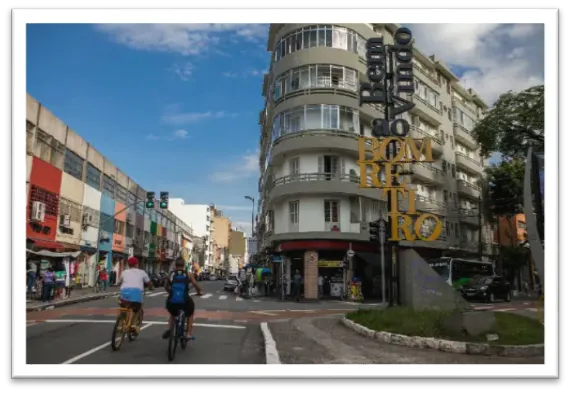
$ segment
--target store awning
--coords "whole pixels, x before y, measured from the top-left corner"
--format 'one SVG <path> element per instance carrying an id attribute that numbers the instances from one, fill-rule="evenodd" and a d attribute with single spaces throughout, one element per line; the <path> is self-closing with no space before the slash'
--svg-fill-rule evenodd
<path id="1" fill-rule="evenodd" d="M 29 239 L 33 244 L 34 247 L 47 249 L 58 250 L 62 250 L 66 248 L 66 246 L 60 243 L 53 241 L 37 239 Z"/>
<path id="2" fill-rule="evenodd" d="M 50 257 L 60 258 L 69 257 L 75 258 L 80 255 L 83 251 L 63 252 L 54 252 L 46 250 L 37 251 L 33 251 L 28 249 L 27 252 L 37 255 L 41 256 Z"/>

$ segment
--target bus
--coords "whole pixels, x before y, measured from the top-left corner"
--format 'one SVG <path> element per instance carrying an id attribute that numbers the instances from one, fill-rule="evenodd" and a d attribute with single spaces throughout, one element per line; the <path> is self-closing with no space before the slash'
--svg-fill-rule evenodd
<path id="1" fill-rule="evenodd" d="M 442 258 L 432 259 L 428 261 L 428 265 L 433 269 L 450 285 L 457 289 L 461 286 L 467 284 L 469 281 L 478 276 L 494 276 L 494 262 L 486 262 L 459 258 L 441 257 Z"/>

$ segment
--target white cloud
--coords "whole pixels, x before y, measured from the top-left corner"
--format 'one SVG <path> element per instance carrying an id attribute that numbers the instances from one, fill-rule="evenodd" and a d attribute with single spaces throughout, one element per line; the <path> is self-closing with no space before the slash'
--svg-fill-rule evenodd
<path id="1" fill-rule="evenodd" d="M 177 64 L 174 64 L 170 69 L 170 71 L 174 73 L 183 81 L 188 81 L 194 69 L 193 63 L 187 62 L 186 63 L 181 65 Z"/>
<path id="2" fill-rule="evenodd" d="M 224 35 L 228 35 L 234 39 L 241 39 L 246 41 L 257 42 L 265 40 L 268 33 L 268 26 L 261 24 L 221 24 L 205 23 L 203 24 L 100 24 L 96 26 L 97 30 L 108 35 L 115 41 L 134 49 L 161 52 L 168 52 L 177 53 L 185 56 L 196 55 L 211 51 L 216 52 L 218 46 L 225 39 Z"/>
<path id="3" fill-rule="evenodd" d="M 231 117 L 233 118 L 237 117 L 238 113 L 230 113 L 223 111 L 194 112 L 188 112 L 186 113 L 182 112 L 174 111 L 163 114 L 162 119 L 164 123 L 174 125 L 181 125 L 199 122 L 200 121 L 210 119 L 218 119 Z"/>
<path id="4" fill-rule="evenodd" d="M 235 222 L 232 222 L 232 227 L 235 227 L 239 231 L 245 232 L 247 237 L 249 237 L 252 232 L 251 227 L 252 229 L 251 221 L 247 222 L 248 221 L 239 221 Z"/>
<path id="5" fill-rule="evenodd" d="M 544 82 L 544 26 L 539 24 L 511 24 L 507 25 L 489 24 L 411 24 L 410 27 L 414 35 L 418 49 L 428 56 L 434 54 L 449 66 L 460 71 L 463 85 L 474 88 L 491 106 L 500 94 L 510 90 L 518 91 Z"/>
<path id="6" fill-rule="evenodd" d="M 153 134 L 150 134 L 146 136 L 146 139 L 149 140 L 156 140 L 160 139 L 159 137 Z"/>
<path id="7" fill-rule="evenodd" d="M 218 207 L 220 208 L 218 209 L 225 211 L 250 211 L 252 210 L 252 206 L 236 206 L 226 205 L 222 205 Z"/>
<path id="8" fill-rule="evenodd" d="M 244 78 L 248 77 L 253 76 L 253 77 L 262 76 L 266 73 L 267 73 L 267 70 L 252 69 L 242 72 L 224 72 L 221 74 L 225 77 L 234 78 L 240 77 Z"/>
<path id="9" fill-rule="evenodd" d="M 181 129 L 180 130 L 176 130 L 173 134 L 174 139 L 186 139 L 188 136 L 188 131 Z"/>
<path id="10" fill-rule="evenodd" d="M 211 177 L 212 181 L 219 183 L 232 183 L 249 177 L 258 176 L 259 172 L 259 150 L 254 153 L 247 153 L 241 157 L 234 165 L 228 165 L 233 170 L 229 171 L 219 171 L 212 173 Z"/>

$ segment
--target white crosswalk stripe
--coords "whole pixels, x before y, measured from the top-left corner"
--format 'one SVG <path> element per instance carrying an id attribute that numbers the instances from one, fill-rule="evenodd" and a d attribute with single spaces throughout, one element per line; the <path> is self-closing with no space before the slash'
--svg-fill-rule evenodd
<path id="1" fill-rule="evenodd" d="M 236 301 L 241 301 L 244 299 L 240 297 L 236 297 Z"/>
<path id="2" fill-rule="evenodd" d="M 205 294 L 201 297 L 204 299 L 206 299 L 212 296 L 212 294 L 210 293 L 206 293 L 208 294 Z"/>
<path id="3" fill-rule="evenodd" d="M 245 300 L 246 301 L 250 301 L 258 303 L 263 301 L 258 299 L 246 299 L 239 296 L 229 295 L 219 295 L 212 293 L 206 293 L 200 297 L 198 297 L 196 292 L 191 292 L 190 295 L 197 301 L 209 299 L 211 300 L 214 299 L 219 300 L 236 301 L 240 302 Z M 169 293 L 162 291 L 158 292 L 150 293 L 145 297 L 155 297 L 160 296 L 167 297 Z M 117 294 L 116 297 L 120 297 Z"/>
<path id="4" fill-rule="evenodd" d="M 227 299 L 227 295 L 222 295 L 218 297 L 220 298 L 218 299 L 223 300 Z"/>

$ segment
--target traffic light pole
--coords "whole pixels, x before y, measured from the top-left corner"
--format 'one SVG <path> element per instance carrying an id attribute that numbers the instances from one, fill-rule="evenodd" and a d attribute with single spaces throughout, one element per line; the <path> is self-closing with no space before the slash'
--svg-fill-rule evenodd
<path id="1" fill-rule="evenodd" d="M 379 235 L 380 245 L 381 267 L 382 289 L 382 303 L 385 304 L 386 302 L 386 288 L 385 265 L 385 252 L 384 254 L 385 248 L 385 237 L 386 231 L 384 219 L 380 219 L 380 230 Z"/>

